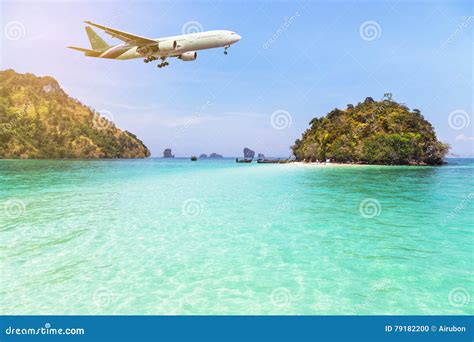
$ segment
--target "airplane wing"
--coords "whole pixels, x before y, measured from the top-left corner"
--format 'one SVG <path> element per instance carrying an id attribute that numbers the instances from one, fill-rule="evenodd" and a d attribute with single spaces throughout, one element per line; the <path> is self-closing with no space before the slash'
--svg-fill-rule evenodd
<path id="1" fill-rule="evenodd" d="M 117 38 L 125 42 L 130 45 L 137 46 L 152 45 L 157 44 L 157 40 L 155 40 L 148 38 L 135 35 L 125 32 L 104 26 L 94 23 L 90 21 L 85 21 L 88 25 L 94 26 L 102 30 L 106 33 L 115 38 Z"/>

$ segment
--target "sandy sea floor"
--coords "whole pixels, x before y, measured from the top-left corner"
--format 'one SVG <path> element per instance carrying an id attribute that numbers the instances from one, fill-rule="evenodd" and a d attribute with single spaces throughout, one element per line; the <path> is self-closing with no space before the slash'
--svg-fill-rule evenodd
<path id="1" fill-rule="evenodd" d="M 440 167 L 396 167 L 329 164 L 239 164 L 229 159 L 203 161 L 150 159 L 144 160 L 69 161 L 32 160 L 0 161 L 0 204 L 4 214 L 0 216 L 1 314 L 402 314 L 472 314 L 473 264 L 473 213 L 474 162 L 460 161 Z"/>

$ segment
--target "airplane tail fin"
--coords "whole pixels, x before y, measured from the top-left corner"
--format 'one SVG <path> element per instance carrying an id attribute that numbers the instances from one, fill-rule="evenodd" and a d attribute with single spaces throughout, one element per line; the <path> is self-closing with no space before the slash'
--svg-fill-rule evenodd
<path id="1" fill-rule="evenodd" d="M 78 47 L 72 46 L 68 46 L 68 48 L 83 52 L 84 52 L 85 56 L 95 57 L 99 57 L 102 52 L 100 51 L 92 50 Z"/>
<path id="2" fill-rule="evenodd" d="M 90 26 L 86 26 L 85 28 L 90 42 L 91 44 L 92 49 L 98 51 L 103 51 L 109 48 L 110 47 Z"/>

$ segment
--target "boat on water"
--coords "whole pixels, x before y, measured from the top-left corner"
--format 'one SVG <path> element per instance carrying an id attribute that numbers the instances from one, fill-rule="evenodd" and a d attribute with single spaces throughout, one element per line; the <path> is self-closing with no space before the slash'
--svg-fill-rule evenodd
<path id="1" fill-rule="evenodd" d="M 236 162 L 239 163 L 251 163 L 253 159 L 254 158 L 236 158 Z"/>
<path id="2" fill-rule="evenodd" d="M 277 159 L 261 159 L 257 160 L 257 163 L 279 163 L 279 160 Z"/>
<path id="3" fill-rule="evenodd" d="M 261 159 L 257 160 L 257 163 L 270 163 L 285 164 L 290 162 L 290 160 L 288 159 Z"/>
<path id="4" fill-rule="evenodd" d="M 198 160 L 197 156 L 191 156 L 191 161 L 197 161 Z"/>

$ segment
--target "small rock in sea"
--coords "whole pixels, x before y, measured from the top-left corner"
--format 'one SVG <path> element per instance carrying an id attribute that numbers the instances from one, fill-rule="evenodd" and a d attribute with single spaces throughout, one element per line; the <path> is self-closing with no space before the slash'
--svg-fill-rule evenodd
<path id="1" fill-rule="evenodd" d="M 173 156 L 172 151 L 170 148 L 168 148 L 164 150 L 163 154 L 163 158 L 174 158 L 174 154 Z"/>
<path id="2" fill-rule="evenodd" d="M 246 147 L 246 149 L 245 147 L 243 151 L 244 155 L 244 159 L 245 158 L 253 159 L 255 155 L 255 151 L 252 150 Z"/>

